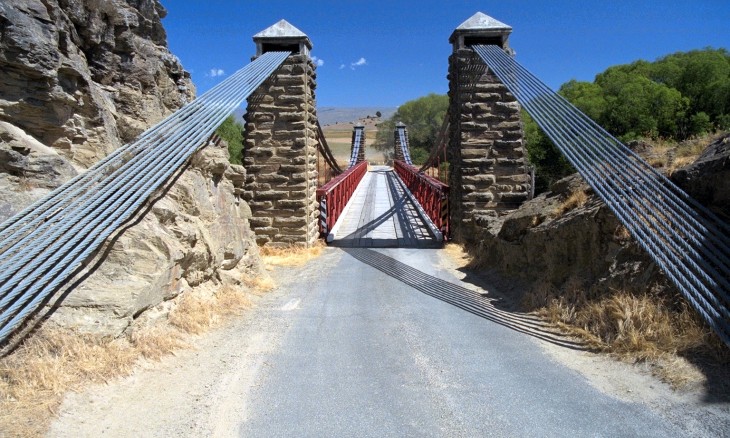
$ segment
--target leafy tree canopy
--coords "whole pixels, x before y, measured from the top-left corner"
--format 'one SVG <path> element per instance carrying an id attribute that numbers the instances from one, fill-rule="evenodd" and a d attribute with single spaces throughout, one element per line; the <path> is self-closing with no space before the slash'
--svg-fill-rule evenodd
<path id="1" fill-rule="evenodd" d="M 449 101 L 447 96 L 432 93 L 425 96 L 407 102 L 400 106 L 393 116 L 379 124 L 374 147 L 388 155 L 393 154 L 395 125 L 400 121 L 407 126 L 409 137 L 411 157 L 415 164 L 422 164 L 428 157 L 437 137 L 448 107 Z"/>
<path id="2" fill-rule="evenodd" d="M 730 129 L 730 54 L 726 49 L 706 49 L 668 55 L 653 62 L 637 61 L 630 64 L 614 66 L 597 75 L 594 82 L 569 81 L 560 87 L 559 93 L 612 134 L 625 141 L 641 137 L 662 138 L 672 140 L 681 140 L 717 129 Z M 526 145 L 531 162 L 535 165 L 538 179 L 536 186 L 537 192 L 543 191 L 554 181 L 572 172 L 572 168 L 530 117 L 524 117 Z"/>
<path id="3" fill-rule="evenodd" d="M 243 134 L 244 126 L 231 115 L 225 119 L 223 123 L 217 128 L 216 133 L 228 143 L 228 146 L 230 157 L 229 161 L 233 164 L 242 164 Z"/>

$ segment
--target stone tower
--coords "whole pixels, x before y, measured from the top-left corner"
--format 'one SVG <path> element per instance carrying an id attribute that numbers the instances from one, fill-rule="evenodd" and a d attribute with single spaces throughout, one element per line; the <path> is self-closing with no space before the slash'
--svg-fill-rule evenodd
<path id="1" fill-rule="evenodd" d="M 356 161 L 358 163 L 365 160 L 365 154 L 366 136 L 365 129 L 364 125 L 355 125 L 353 128 L 351 147 L 351 158 L 354 151 L 357 146 L 358 148 L 358 155 Z M 356 140 L 359 135 L 359 144 L 356 145 Z"/>
<path id="2" fill-rule="evenodd" d="M 482 13 L 477 13 L 455 29 L 449 40 L 454 48 L 449 60 L 450 135 L 448 149 L 448 158 L 451 166 L 450 177 L 450 195 L 452 232 L 455 239 L 461 240 L 470 233 L 469 228 L 479 219 L 492 218 L 516 208 L 530 196 L 531 179 L 524 147 L 519 104 L 514 97 L 470 47 L 477 44 L 496 45 L 511 53 L 508 42 L 512 28 Z"/>
<path id="3" fill-rule="evenodd" d="M 405 160 L 404 147 L 407 149 L 409 148 L 408 139 L 408 132 L 405 124 L 398 122 L 394 131 L 394 160 L 403 161 Z M 399 133 L 400 128 L 404 131 L 405 137 L 405 145 L 401 144 L 401 139 Z"/>
<path id="4" fill-rule="evenodd" d="M 316 200 L 317 178 L 317 122 L 315 104 L 315 67 L 309 56 L 312 45 L 307 35 L 286 21 L 282 20 L 252 37 L 256 45 L 256 57 L 270 51 L 288 51 L 292 52 L 279 69 L 249 97 L 246 116 L 243 162 L 247 173 L 244 197 L 250 206 L 252 215 L 250 223 L 260 245 L 281 246 L 293 245 L 311 246 L 318 237 L 317 221 L 318 207 Z"/>

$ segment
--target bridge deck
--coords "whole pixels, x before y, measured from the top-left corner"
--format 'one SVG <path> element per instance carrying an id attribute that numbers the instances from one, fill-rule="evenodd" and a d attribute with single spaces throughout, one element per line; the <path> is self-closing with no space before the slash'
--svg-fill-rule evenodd
<path id="1" fill-rule="evenodd" d="M 339 219 L 337 234 L 331 245 L 343 247 L 437 247 L 441 245 L 430 232 L 429 228 L 419 214 L 413 200 L 407 194 L 401 180 L 389 166 L 373 166 L 370 171 L 366 174 L 353 195 L 350 206 Z"/>

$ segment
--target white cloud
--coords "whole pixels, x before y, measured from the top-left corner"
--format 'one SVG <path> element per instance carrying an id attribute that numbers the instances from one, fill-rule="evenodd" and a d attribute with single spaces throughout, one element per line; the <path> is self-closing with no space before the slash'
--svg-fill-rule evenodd
<path id="1" fill-rule="evenodd" d="M 362 56 L 359 60 L 350 64 L 350 68 L 353 70 L 357 67 L 367 65 L 367 62 L 365 58 L 363 57 Z"/>
<path id="2" fill-rule="evenodd" d="M 316 57 L 318 56 L 313 56 L 312 59 L 313 63 L 317 66 L 319 67 L 323 66 L 325 62 L 320 58 Z"/>
<path id="3" fill-rule="evenodd" d="M 345 64 L 341 64 L 339 68 L 340 70 L 345 68 L 346 66 Z"/>
<path id="4" fill-rule="evenodd" d="M 225 71 L 223 69 L 217 68 L 212 68 L 207 74 L 206 72 L 206 76 L 211 77 L 216 77 L 223 76 L 225 75 Z"/>

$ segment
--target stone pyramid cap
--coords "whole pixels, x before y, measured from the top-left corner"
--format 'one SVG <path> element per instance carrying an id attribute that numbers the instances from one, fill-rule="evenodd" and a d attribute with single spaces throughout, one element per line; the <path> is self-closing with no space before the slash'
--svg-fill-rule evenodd
<path id="1" fill-rule="evenodd" d="M 450 37 L 449 42 L 453 44 L 454 51 L 466 48 L 473 44 L 495 44 L 499 45 L 504 49 L 508 48 L 507 40 L 512 31 L 512 27 L 493 18 L 481 12 L 478 12 L 471 17 L 456 28 Z"/>
<path id="2" fill-rule="evenodd" d="M 483 30 L 496 30 L 500 29 L 509 30 L 513 28 L 481 12 L 478 12 L 465 21 L 455 29 L 458 31 L 472 30 L 476 31 Z"/>
<path id="3" fill-rule="evenodd" d="M 309 56 L 309 52 L 312 48 L 312 44 L 308 36 L 287 21 L 283 19 L 273 25 L 254 35 L 253 39 L 257 46 L 257 56 L 271 50 L 285 50 L 303 54 Z"/>
<path id="4" fill-rule="evenodd" d="M 264 38 L 308 38 L 308 36 L 285 20 L 283 19 L 273 25 L 254 35 L 253 39 Z"/>

